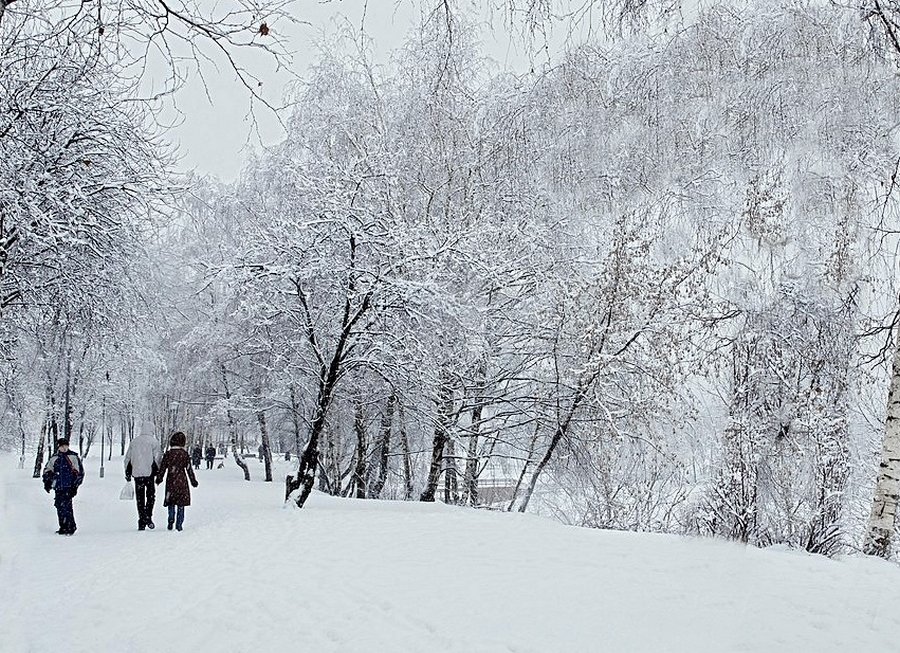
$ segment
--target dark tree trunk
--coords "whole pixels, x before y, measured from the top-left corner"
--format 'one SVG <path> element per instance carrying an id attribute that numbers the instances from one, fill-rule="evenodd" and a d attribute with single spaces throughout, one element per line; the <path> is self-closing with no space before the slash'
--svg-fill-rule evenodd
<path id="1" fill-rule="evenodd" d="M 226 415 L 229 428 L 232 451 L 235 462 L 243 471 L 245 481 L 251 481 L 249 468 L 239 452 L 238 443 L 238 435 L 230 404 L 231 395 L 227 379 L 227 373 L 224 364 L 220 364 L 220 369 L 226 401 Z"/>
<path id="2" fill-rule="evenodd" d="M 301 449 L 301 436 L 300 421 L 299 404 L 297 399 L 295 386 L 292 384 L 290 387 L 290 396 L 292 412 L 292 421 L 294 429 L 294 453 L 299 456 Z"/>
<path id="3" fill-rule="evenodd" d="M 532 497 L 537 484 L 538 479 L 545 468 L 550 461 L 558 445 L 566 435 L 572 414 L 571 412 L 566 419 L 558 426 L 544 455 L 537 465 L 521 502 L 517 511 L 524 513 Z"/>
<path id="4" fill-rule="evenodd" d="M 536 487 L 538 479 L 552 458 L 558 445 L 567 435 L 572 420 L 579 409 L 589 390 L 600 373 L 599 369 L 586 378 L 583 378 L 576 391 L 568 410 L 563 418 L 557 422 L 557 426 L 547 450 L 535 469 L 518 511 L 523 513 L 525 512 Z"/>
<path id="5" fill-rule="evenodd" d="M 296 504 L 300 507 L 304 505 L 310 494 L 314 485 L 318 459 L 318 442 L 324 427 L 327 408 L 330 403 L 330 391 L 327 396 L 323 396 L 320 388 L 320 397 L 316 411 L 310 430 L 310 438 L 300 457 L 298 472 L 296 477 L 289 487 L 291 494 L 299 490 L 295 499 Z M 322 400 L 326 400 L 323 406 Z"/>
<path id="6" fill-rule="evenodd" d="M 79 455 L 83 458 L 87 451 L 83 451 L 85 438 L 84 436 L 85 430 L 85 419 L 87 407 L 83 406 L 80 412 L 78 420 L 79 422 Z"/>
<path id="7" fill-rule="evenodd" d="M 472 422 L 470 428 L 468 450 L 464 475 L 465 495 L 467 505 L 474 506 L 478 505 L 478 467 L 479 463 L 478 452 L 480 430 L 482 411 L 482 406 L 479 401 L 473 408 L 471 416 Z"/>
<path id="8" fill-rule="evenodd" d="M 400 442 L 403 466 L 403 476 L 404 480 L 405 500 L 412 500 L 414 495 L 414 490 L 412 474 L 412 463 L 409 444 L 408 435 L 405 427 L 403 414 L 402 405 L 398 405 L 398 420 L 400 432 Z"/>
<path id="9" fill-rule="evenodd" d="M 265 481 L 270 482 L 273 480 L 272 475 L 272 459 L 270 442 L 264 410 L 259 410 L 257 413 L 257 418 L 260 430 L 263 450 L 263 458 L 265 470 Z"/>
<path id="10" fill-rule="evenodd" d="M 305 317 L 307 338 L 320 363 L 318 389 L 313 418 L 310 427 L 310 436 L 301 456 L 297 476 L 289 486 L 290 491 L 298 507 L 303 507 L 314 486 L 316 470 L 319 458 L 319 440 L 322 434 L 346 352 L 351 343 L 353 329 L 361 317 L 366 314 L 371 306 L 371 292 L 366 292 L 362 297 L 357 308 L 353 309 L 352 304 L 356 296 L 356 273 L 352 271 L 356 253 L 356 236 L 350 236 L 350 253 L 351 271 L 348 280 L 341 321 L 341 330 L 330 360 L 326 360 L 317 338 L 310 308 L 306 295 L 300 283 L 295 283 L 298 301 L 300 301 Z"/>
<path id="11" fill-rule="evenodd" d="M 453 392 L 448 374 L 442 372 L 439 383 L 437 405 L 437 413 L 431 460 L 426 485 L 420 497 L 420 501 L 429 502 L 434 502 L 443 465 L 445 447 L 449 438 L 449 426 L 450 414 L 452 410 Z"/>
<path id="12" fill-rule="evenodd" d="M 303 507 L 311 492 L 314 485 L 319 455 L 319 441 L 325 427 L 327 412 L 331 404 L 334 387 L 337 381 L 340 360 L 336 354 L 328 368 L 320 370 L 320 380 L 315 413 L 310 428 L 310 437 L 300 457 L 297 476 L 289 486 L 290 494 L 297 493 L 294 499 L 298 507 Z M 338 479 L 335 484 L 337 488 L 341 487 Z"/>
<path id="13" fill-rule="evenodd" d="M 479 364 L 476 374 L 476 383 L 472 409 L 468 448 L 464 475 L 465 497 L 466 504 L 472 506 L 478 505 L 478 450 L 483 408 L 483 388 L 486 371 L 484 361 Z"/>
<path id="14" fill-rule="evenodd" d="M 56 416 L 56 409 L 54 386 L 48 381 L 46 388 L 46 393 L 48 400 L 49 409 L 45 421 L 45 428 L 42 428 L 42 434 L 41 447 L 38 456 L 42 466 L 43 464 L 44 451 L 46 448 L 48 458 L 54 453 L 59 436 L 58 422 Z M 36 466 L 36 477 L 40 475 L 40 469 Z"/>
<path id="15" fill-rule="evenodd" d="M 46 417 L 45 419 L 40 433 L 33 472 L 33 478 L 40 478 L 42 473 L 44 462 L 45 440 L 48 427 L 48 421 Z"/>
<path id="16" fill-rule="evenodd" d="M 425 488 L 420 496 L 420 501 L 427 502 L 434 502 L 443 462 L 444 447 L 447 440 L 446 434 L 440 426 L 436 428 L 432 450 L 432 456 Z"/>
<path id="17" fill-rule="evenodd" d="M 57 406 L 55 400 L 55 393 L 52 384 L 48 384 L 47 390 L 49 398 L 49 406 L 47 438 L 52 451 L 55 450 L 55 445 L 59 438 L 59 427 L 57 417 Z"/>
<path id="18" fill-rule="evenodd" d="M 507 507 L 507 511 L 512 511 L 518 498 L 518 495 L 527 473 L 533 457 L 540 428 L 539 422 L 535 427 L 535 431 L 530 440 L 529 445 L 527 458 L 518 477 L 516 484 L 513 489 L 512 496 Z"/>
<path id="19" fill-rule="evenodd" d="M 84 454 L 85 459 L 89 454 L 90 449 L 94 440 L 97 428 L 96 426 L 90 426 L 88 429 L 88 434 L 86 440 L 86 444 Z"/>
<path id="20" fill-rule="evenodd" d="M 396 401 L 395 393 L 391 393 L 388 398 L 385 411 L 382 416 L 381 427 L 381 435 L 378 452 L 379 456 L 378 463 L 378 474 L 370 495 L 374 498 L 379 498 L 384 488 L 387 478 L 389 466 L 390 442 L 391 438 L 393 418 Z"/>
<path id="21" fill-rule="evenodd" d="M 63 429 L 64 437 L 71 442 L 73 430 L 72 409 L 72 397 L 71 352 L 68 351 L 66 365 L 66 381 L 64 403 L 64 413 L 63 417 L 64 421 Z"/>

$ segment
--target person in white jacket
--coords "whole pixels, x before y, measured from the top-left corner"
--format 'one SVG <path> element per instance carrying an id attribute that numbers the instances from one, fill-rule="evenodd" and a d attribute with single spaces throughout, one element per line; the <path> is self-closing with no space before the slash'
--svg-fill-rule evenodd
<path id="1" fill-rule="evenodd" d="M 161 459 L 161 449 L 158 440 L 145 432 L 133 439 L 129 446 L 124 459 L 126 481 L 130 481 L 133 476 L 135 483 L 135 492 L 138 514 L 138 530 L 142 531 L 146 528 L 155 529 L 152 517 L 155 500 L 155 488 L 154 479 L 159 470 L 159 466 Z"/>

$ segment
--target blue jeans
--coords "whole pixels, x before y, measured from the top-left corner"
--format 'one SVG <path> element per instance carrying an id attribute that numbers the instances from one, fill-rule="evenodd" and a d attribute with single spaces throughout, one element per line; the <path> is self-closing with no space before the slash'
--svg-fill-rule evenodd
<path id="1" fill-rule="evenodd" d="M 181 530 L 183 525 L 184 517 L 184 511 L 185 507 L 180 505 L 179 506 L 169 505 L 168 508 L 168 524 L 171 528 L 173 522 L 177 530 Z M 177 509 L 177 519 L 176 516 L 176 507 Z"/>

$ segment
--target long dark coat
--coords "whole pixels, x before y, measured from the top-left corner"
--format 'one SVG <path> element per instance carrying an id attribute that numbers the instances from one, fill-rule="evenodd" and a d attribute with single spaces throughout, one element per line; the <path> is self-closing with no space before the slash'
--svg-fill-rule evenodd
<path id="1" fill-rule="evenodd" d="M 156 480 L 157 485 L 161 483 L 166 476 L 164 506 L 191 506 L 191 499 L 190 486 L 197 487 L 197 482 L 191 464 L 191 460 L 187 451 L 181 447 L 172 447 L 164 454 Z"/>

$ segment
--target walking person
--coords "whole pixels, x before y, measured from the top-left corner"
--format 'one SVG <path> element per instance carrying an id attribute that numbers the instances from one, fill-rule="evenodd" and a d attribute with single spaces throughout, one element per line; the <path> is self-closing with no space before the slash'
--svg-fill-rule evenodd
<path id="1" fill-rule="evenodd" d="M 143 432 L 131 441 L 124 459 L 126 481 L 130 481 L 133 476 L 135 484 L 135 493 L 138 515 L 138 531 L 155 528 L 152 517 L 155 503 L 155 489 L 154 480 L 159 468 L 161 457 L 161 449 L 157 439 Z"/>
<path id="2" fill-rule="evenodd" d="M 207 465 L 206 469 L 213 469 L 213 466 L 216 454 L 216 449 L 214 445 L 210 444 L 206 448 L 205 455 L 206 453 L 206 461 Z"/>
<path id="3" fill-rule="evenodd" d="M 42 478 L 45 490 L 48 494 L 51 489 L 55 490 L 55 499 L 54 503 L 57 511 L 59 527 L 56 533 L 62 535 L 73 535 L 76 530 L 76 525 L 72 501 L 84 479 L 84 472 L 82 463 L 76 452 L 69 450 L 69 440 L 61 437 L 57 442 L 58 452 L 49 459 L 43 471 Z"/>
<path id="4" fill-rule="evenodd" d="M 160 485 L 165 477 L 166 481 L 164 504 L 168 509 L 168 530 L 172 530 L 174 524 L 176 531 L 182 531 L 184 518 L 184 508 L 190 505 L 191 501 L 190 486 L 196 488 L 198 484 L 192 468 L 189 453 L 185 450 L 186 436 L 181 432 L 177 432 L 170 438 L 170 447 L 163 456 L 159 471 L 156 478 L 156 483 Z"/>
<path id="5" fill-rule="evenodd" d="M 191 451 L 191 458 L 194 469 L 199 469 L 203 457 L 202 452 L 201 446 L 199 442 L 196 442 Z"/>

